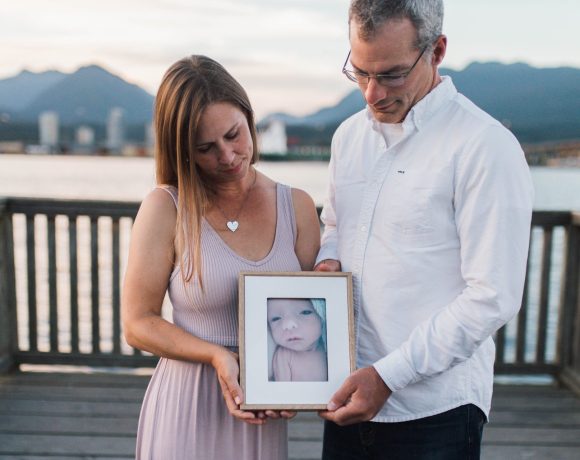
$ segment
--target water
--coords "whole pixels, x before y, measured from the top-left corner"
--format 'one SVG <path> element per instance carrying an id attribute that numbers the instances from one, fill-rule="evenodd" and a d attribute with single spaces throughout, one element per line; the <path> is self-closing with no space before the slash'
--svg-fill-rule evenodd
<path id="1" fill-rule="evenodd" d="M 154 185 L 154 161 L 150 158 L 62 156 L 0 155 L 0 196 L 70 198 L 140 201 Z M 531 172 L 536 192 L 534 206 L 538 210 L 580 210 L 580 168 L 560 168 L 532 167 Z M 318 205 L 323 203 L 327 186 L 327 164 L 323 162 L 262 162 L 257 167 L 273 179 L 307 191 Z"/>
<path id="2" fill-rule="evenodd" d="M 154 187 L 154 161 L 150 158 L 0 155 L 0 196 L 136 201 L 140 200 Z M 532 167 L 531 171 L 535 189 L 534 210 L 580 210 L 580 168 L 558 168 Z M 327 164 L 322 162 L 262 162 L 257 166 L 260 170 L 275 180 L 307 191 L 317 204 L 323 204 L 327 186 Z M 539 291 L 539 267 L 541 263 L 542 238 L 541 231 L 536 229 L 530 253 L 531 271 L 530 275 L 528 344 L 534 344 L 536 331 L 534 327 L 537 314 Z M 564 235 L 563 229 L 555 229 L 553 266 L 549 304 L 551 313 L 548 335 L 555 338 L 557 321 Z M 59 264 L 58 272 L 65 274 L 59 281 L 59 310 L 68 306 L 66 273 L 68 273 L 66 256 Z M 47 309 L 39 307 L 39 349 L 48 348 Z M 81 311 L 89 312 L 90 278 L 79 276 L 79 290 Z M 15 232 L 17 265 L 25 278 L 24 232 Z M 18 283 L 19 315 L 22 320 L 26 320 L 26 283 Z M 47 280 L 39 278 L 38 306 L 46 304 L 48 295 Z M 82 324 L 83 342 L 80 347 L 90 349 L 90 316 Z M 507 346 L 508 352 L 507 360 L 514 354 L 513 342 L 515 330 L 515 321 L 508 326 Z M 79 248 L 79 263 L 88 269 L 90 256 Z M 59 334 L 63 344 L 67 342 L 69 325 L 63 324 Z M 556 356 L 555 340 L 551 340 L 548 349 L 548 361 Z M 37 261 L 39 273 L 45 272 L 46 259 L 40 257 Z M 27 344 L 26 331 L 22 329 L 20 334 L 22 346 Z M 111 293 L 103 292 L 102 302 L 107 302 Z M 106 267 L 99 279 L 107 279 Z M 24 222 L 19 222 L 17 217 L 15 225 L 24 227 Z M 127 247 L 128 241 L 121 241 L 122 249 Z M 533 359 L 533 347 L 529 347 L 530 353 L 529 359 Z M 38 245 L 46 245 L 39 237 Z M 79 238 L 79 245 L 83 247 L 83 242 Z M 109 346 L 103 342 L 103 349 Z M 67 247 L 64 240 L 61 245 Z"/>

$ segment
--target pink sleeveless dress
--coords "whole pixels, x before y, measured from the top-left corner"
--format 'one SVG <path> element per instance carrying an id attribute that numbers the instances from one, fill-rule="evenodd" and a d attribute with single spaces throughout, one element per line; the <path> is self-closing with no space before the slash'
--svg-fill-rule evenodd
<path id="1" fill-rule="evenodd" d="M 140 460 L 189 460 L 194 459 L 287 460 L 287 422 L 283 420 L 269 420 L 264 426 L 251 426 L 231 416 L 226 407 L 214 369 L 211 365 L 161 358 L 154 372 L 145 395 L 141 411 L 137 437 L 136 458 Z M 199 287 L 196 280 L 183 284 L 179 266 L 171 274 L 168 290 L 173 309 L 173 322 L 190 333 L 205 340 L 231 348 L 238 347 L 238 274 L 242 271 L 300 271 L 300 265 L 294 249 L 296 238 L 296 225 L 290 188 L 277 183 L 277 218 L 275 238 L 270 253 L 260 261 L 246 260 L 230 249 L 204 218 L 202 225 L 202 275 L 204 282 L 204 293 Z M 164 186 L 164 190 L 168 191 L 176 202 L 177 192 L 174 187 Z"/>

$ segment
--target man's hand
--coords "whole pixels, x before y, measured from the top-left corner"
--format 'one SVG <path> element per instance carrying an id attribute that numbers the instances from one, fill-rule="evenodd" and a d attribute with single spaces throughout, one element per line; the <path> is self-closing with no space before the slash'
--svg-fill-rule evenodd
<path id="1" fill-rule="evenodd" d="M 314 271 L 335 272 L 340 272 L 341 270 L 341 265 L 340 261 L 333 259 L 325 259 L 321 261 L 314 267 Z"/>
<path id="2" fill-rule="evenodd" d="M 320 416 L 341 426 L 371 420 L 379 411 L 392 393 L 375 369 L 371 366 L 356 371 L 348 377 L 340 388 L 332 397 L 327 407 L 327 410 L 319 412 Z"/>

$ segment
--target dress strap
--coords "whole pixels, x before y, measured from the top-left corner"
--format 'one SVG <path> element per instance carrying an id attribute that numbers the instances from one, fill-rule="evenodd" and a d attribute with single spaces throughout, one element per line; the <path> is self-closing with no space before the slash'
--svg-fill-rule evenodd
<path id="1" fill-rule="evenodd" d="M 161 184 L 163 185 L 158 185 L 154 188 L 158 188 L 163 190 L 170 194 L 173 200 L 176 207 L 177 209 L 178 197 L 178 191 L 176 187 L 171 185 L 165 185 Z"/>
<path id="2" fill-rule="evenodd" d="M 279 220 L 278 224 L 282 224 L 282 228 L 287 229 L 291 231 L 292 239 L 294 245 L 296 244 L 297 236 L 297 228 L 293 203 L 292 196 L 292 189 L 288 185 L 278 184 L 278 190 L 277 211 Z"/>

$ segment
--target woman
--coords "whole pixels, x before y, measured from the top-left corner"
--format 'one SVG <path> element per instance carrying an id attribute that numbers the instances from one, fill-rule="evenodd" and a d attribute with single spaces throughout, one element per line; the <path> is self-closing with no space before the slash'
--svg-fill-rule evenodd
<path id="1" fill-rule="evenodd" d="M 239 271 L 290 271 L 311 270 L 319 247 L 319 222 L 312 199 L 304 192 L 278 184 L 256 170 L 253 166 L 257 160 L 256 133 L 252 110 L 245 91 L 220 64 L 204 56 L 192 56 L 178 61 L 165 74 L 155 100 L 156 160 L 157 187 L 144 199 L 134 224 L 123 294 L 123 322 L 126 339 L 130 345 L 161 357 L 145 396 L 139 423 L 136 455 L 138 459 L 196 459 L 200 458 L 287 459 L 286 419 L 293 413 L 241 411 L 239 406 L 244 397 L 238 382 L 239 370 L 237 356 L 237 281 Z M 161 318 L 161 305 L 167 290 L 173 307 L 173 323 Z"/>

